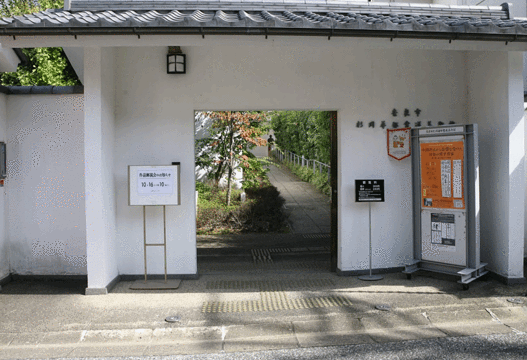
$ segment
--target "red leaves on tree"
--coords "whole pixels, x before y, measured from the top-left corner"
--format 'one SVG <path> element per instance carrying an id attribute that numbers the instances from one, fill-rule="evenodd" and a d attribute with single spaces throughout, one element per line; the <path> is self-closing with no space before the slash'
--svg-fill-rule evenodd
<path id="1" fill-rule="evenodd" d="M 221 112 L 211 112 L 207 114 L 213 121 L 212 128 L 216 129 L 218 134 L 222 134 L 220 138 L 210 143 L 211 148 L 220 155 L 220 160 L 216 160 L 216 164 L 227 169 L 228 192 L 227 193 L 227 205 L 230 205 L 230 188 L 231 178 L 234 168 L 241 165 L 246 168 L 250 166 L 248 157 L 243 154 L 243 150 L 249 147 L 256 146 L 265 146 L 268 142 L 260 137 L 262 130 L 258 123 L 263 120 L 259 113 L 243 112 L 219 111 Z"/>

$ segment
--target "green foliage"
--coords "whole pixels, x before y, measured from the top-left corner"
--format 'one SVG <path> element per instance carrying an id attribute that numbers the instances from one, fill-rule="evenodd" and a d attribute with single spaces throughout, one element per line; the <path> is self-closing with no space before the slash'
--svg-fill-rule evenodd
<path id="1" fill-rule="evenodd" d="M 3 73 L 0 78 L 0 83 L 5 86 L 39 86 L 43 85 L 60 86 L 66 86 L 79 85 L 80 83 L 73 69 L 67 60 L 62 48 L 29 48 L 22 50 L 29 60 L 28 64 L 18 67 L 17 72 L 11 72 Z M 38 1 L 26 0 L 3 0 L 0 15 L 7 17 L 37 12 L 47 9 L 62 8 L 64 4 L 62 0 L 42 0 Z"/>
<path id="2" fill-rule="evenodd" d="M 242 191 L 234 189 L 232 191 L 233 200 L 228 207 L 225 202 L 225 197 L 226 189 L 221 189 L 217 187 L 208 185 L 198 182 L 196 184 L 196 189 L 199 193 L 198 200 L 198 204 L 201 209 L 218 208 L 229 211 L 234 209 L 240 205 L 240 195 Z"/>
<path id="3" fill-rule="evenodd" d="M 68 86 L 79 85 L 80 83 L 74 71 L 64 55 L 62 48 L 29 48 L 22 50 L 29 60 L 29 62 L 26 66 L 20 65 L 16 72 L 7 72 L 2 74 L 1 79 L 1 84 L 5 86 L 40 86 L 44 85 L 59 86 Z"/>
<path id="4" fill-rule="evenodd" d="M 40 5 L 41 9 L 60 9 L 64 7 L 64 0 L 39 0 L 38 2 Z"/>
<path id="5" fill-rule="evenodd" d="M 33 13 L 41 11 L 48 9 L 60 9 L 64 7 L 64 0 L 3 0 L 0 9 L 0 16 L 5 17 L 19 16 L 20 15 Z"/>
<path id="6" fill-rule="evenodd" d="M 330 164 L 330 150 L 331 146 L 330 139 L 331 113 L 320 111 L 280 111 L 271 114 L 271 124 L 276 136 L 276 143 L 280 148 L 289 150 L 298 155 L 303 155 L 308 159 L 314 159 L 326 164 Z"/>
<path id="7" fill-rule="evenodd" d="M 241 167 L 247 170 L 249 181 L 253 181 L 261 171 L 259 162 L 253 158 L 248 150 L 257 146 L 262 146 L 266 144 L 266 140 L 260 137 L 263 133 L 265 128 L 265 115 L 258 112 L 240 112 L 222 111 L 220 112 L 196 113 L 196 126 L 210 120 L 211 124 L 208 128 L 209 136 L 196 141 L 196 166 L 205 169 L 210 169 L 208 176 L 217 186 L 223 177 L 227 176 L 227 190 L 231 188 L 232 175 L 236 169 Z M 230 191 L 226 191 L 227 205 L 230 201 Z"/>
<path id="8" fill-rule="evenodd" d="M 243 169 L 243 176 L 242 189 L 248 189 L 260 186 L 263 182 L 266 185 L 271 185 L 266 175 L 269 170 L 269 166 L 272 162 L 267 158 L 258 158 L 253 154 L 247 151 L 245 151 L 247 158 L 247 162 L 248 166 Z"/>
<path id="9" fill-rule="evenodd" d="M 289 162 L 285 162 L 286 166 L 297 176 L 302 180 L 310 183 L 313 185 L 323 193 L 329 196 L 331 191 L 331 187 L 327 173 L 315 171 L 315 174 L 312 168 L 308 167 L 303 167 L 299 165 L 295 165 Z"/>
<path id="10" fill-rule="evenodd" d="M 246 189 L 247 198 L 245 202 L 241 202 L 241 190 L 233 190 L 231 205 L 227 205 L 225 197 L 227 190 L 197 182 L 195 187 L 198 192 L 197 234 L 219 234 L 249 232 L 259 232 L 280 231 L 284 228 L 285 220 L 282 208 L 284 201 L 276 188 L 263 181 L 257 186 L 251 187 Z"/>
<path id="11" fill-rule="evenodd" d="M 198 191 L 199 195 L 200 196 L 206 193 L 211 192 L 212 188 L 211 186 L 205 183 L 201 182 L 196 182 L 196 191 Z"/>

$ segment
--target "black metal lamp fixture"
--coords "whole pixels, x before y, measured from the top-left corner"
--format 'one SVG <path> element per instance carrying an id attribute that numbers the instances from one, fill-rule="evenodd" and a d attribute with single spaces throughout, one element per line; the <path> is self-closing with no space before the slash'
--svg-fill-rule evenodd
<path id="1" fill-rule="evenodd" d="M 167 63 L 167 74 L 186 74 L 186 55 L 182 53 L 182 52 L 179 46 L 168 46 Z"/>

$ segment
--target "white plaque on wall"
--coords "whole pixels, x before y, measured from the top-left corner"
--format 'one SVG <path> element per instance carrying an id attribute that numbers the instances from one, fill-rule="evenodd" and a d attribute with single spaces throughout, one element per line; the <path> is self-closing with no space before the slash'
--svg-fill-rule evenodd
<path id="1" fill-rule="evenodd" d="M 129 185 L 129 205 L 180 205 L 179 172 L 179 165 L 142 166 L 134 166 L 130 165 L 128 173 Z"/>

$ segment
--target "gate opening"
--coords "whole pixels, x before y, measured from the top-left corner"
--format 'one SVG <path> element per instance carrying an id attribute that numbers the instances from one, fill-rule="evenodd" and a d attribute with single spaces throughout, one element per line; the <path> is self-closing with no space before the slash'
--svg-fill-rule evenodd
<path id="1" fill-rule="evenodd" d="M 255 270 L 308 270 L 335 271 L 337 255 L 337 194 L 336 111 L 195 111 L 196 230 L 197 236 L 198 270 L 200 274 L 218 271 Z"/>

